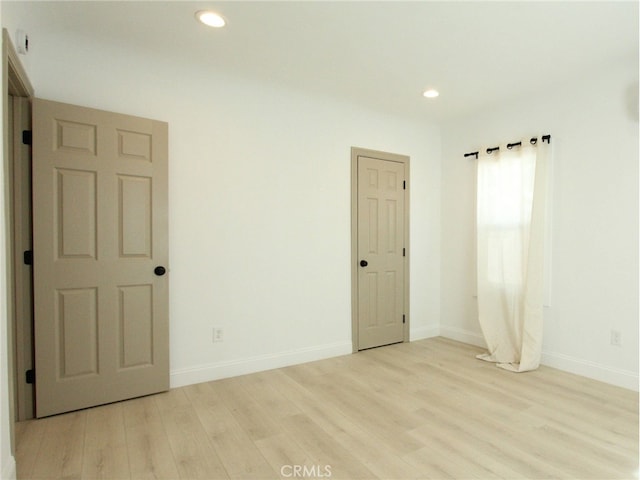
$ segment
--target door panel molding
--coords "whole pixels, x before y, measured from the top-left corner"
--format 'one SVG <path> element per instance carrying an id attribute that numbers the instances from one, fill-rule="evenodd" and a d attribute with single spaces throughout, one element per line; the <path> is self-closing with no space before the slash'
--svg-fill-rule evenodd
<path id="1" fill-rule="evenodd" d="M 168 125 L 164 122 L 34 98 L 33 103 L 33 135 L 34 307 L 36 402 L 36 416 L 41 417 L 169 390 L 169 344 L 168 277 L 154 273 L 158 265 L 168 265 Z"/>
<path id="2" fill-rule="evenodd" d="M 388 242 L 402 242 L 401 247 L 396 244 L 396 248 L 404 248 L 404 286 L 403 291 L 400 295 L 402 299 L 405 322 L 403 326 L 403 342 L 408 342 L 410 338 L 410 272 L 409 268 L 410 250 L 409 240 L 410 224 L 410 207 L 409 203 L 410 193 L 410 176 L 409 163 L 410 159 L 408 156 L 356 147 L 351 147 L 351 266 L 352 288 L 352 349 L 354 353 L 361 349 L 359 330 L 360 307 L 359 302 L 359 274 L 361 268 L 359 254 L 359 231 L 358 224 L 359 190 L 358 186 L 359 170 L 359 159 L 364 158 L 393 162 L 402 164 L 404 171 L 404 178 L 394 181 L 404 181 L 404 213 L 402 233 L 403 239 L 389 237 Z M 392 227 L 399 220 L 392 215 L 385 216 Z M 382 208 L 391 211 L 391 205 L 387 203 L 382 205 L 375 205 L 378 209 Z M 378 283 L 387 280 L 378 279 Z M 375 177 L 371 181 L 379 181 Z M 388 181 L 393 180 L 392 175 Z"/>

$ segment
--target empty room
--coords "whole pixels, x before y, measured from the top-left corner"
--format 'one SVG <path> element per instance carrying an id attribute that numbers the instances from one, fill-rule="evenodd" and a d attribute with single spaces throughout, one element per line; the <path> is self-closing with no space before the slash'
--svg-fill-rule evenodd
<path id="1" fill-rule="evenodd" d="M 639 271 L 639 6 L 637 1 L 18 1 L 2 0 L 2 172 L 0 268 L 0 479 L 560 479 L 638 479 Z"/>

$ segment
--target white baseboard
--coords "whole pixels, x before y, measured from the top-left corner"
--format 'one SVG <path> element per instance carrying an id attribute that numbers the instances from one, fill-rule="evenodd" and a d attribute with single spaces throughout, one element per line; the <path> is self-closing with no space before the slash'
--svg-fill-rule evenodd
<path id="1" fill-rule="evenodd" d="M 269 354 L 246 358 L 174 370 L 170 374 L 170 387 L 174 388 L 252 373 L 334 357 L 352 353 L 352 342 L 338 342 L 333 344 L 324 345 L 273 354 Z"/>
<path id="2" fill-rule="evenodd" d="M 253 357 L 173 370 L 170 375 L 170 386 L 173 388 L 289 366 L 353 353 L 351 342 L 337 342 L 337 343 Z M 547 366 L 632 390 L 639 391 L 639 378 L 636 372 L 620 369 L 554 352 L 543 352 L 541 363 Z M 432 325 L 411 330 L 411 341 L 441 336 L 483 348 L 487 348 L 482 334 L 454 327 Z M 3 466 L 3 478 L 15 478 L 15 460 L 12 465 Z M 5 474 L 5 470 L 12 468 L 11 472 Z"/>
<path id="3" fill-rule="evenodd" d="M 553 352 L 543 352 L 541 363 L 544 365 L 600 381 L 631 390 L 638 391 L 639 381 L 638 373 L 626 370 L 615 368 L 601 364 Z"/>
<path id="4" fill-rule="evenodd" d="M 486 344 L 482 334 L 454 327 L 444 326 L 440 326 L 440 332 L 441 336 L 465 343 L 483 348 L 486 348 Z"/>
<path id="5" fill-rule="evenodd" d="M 433 325 L 429 326 L 411 329 L 410 334 L 410 341 L 415 341 L 435 337 L 440 336 L 440 327 L 437 325 Z"/>
<path id="6" fill-rule="evenodd" d="M 594 362 L 554 352 L 547 352 L 543 351 L 542 354 L 541 364 L 564 371 L 632 390 L 638 391 L 639 379 L 638 374 L 634 372 L 615 368 Z M 486 349 L 486 344 L 481 334 L 453 327 L 441 326 L 440 331 L 441 336 L 465 343 L 481 347 Z"/>
<path id="7" fill-rule="evenodd" d="M 0 480 L 16 480 L 17 476 L 16 471 L 16 464 L 14 456 L 10 456 L 6 459 L 3 459 L 2 470 L 0 474 Z"/>
<path id="8" fill-rule="evenodd" d="M 348 342 L 340 342 L 332 344 L 279 353 L 221 362 L 180 369 L 172 370 L 170 374 L 170 387 L 174 388 L 252 373 L 319 360 L 352 353 L 352 344 Z M 439 327 L 434 325 L 411 330 L 410 335 L 411 341 L 435 337 L 440 335 Z"/>

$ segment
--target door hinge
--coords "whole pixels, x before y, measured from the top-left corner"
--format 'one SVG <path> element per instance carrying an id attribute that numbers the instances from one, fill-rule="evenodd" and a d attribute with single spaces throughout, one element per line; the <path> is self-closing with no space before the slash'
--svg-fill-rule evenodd
<path id="1" fill-rule="evenodd" d="M 31 130 L 24 130 L 22 133 L 22 144 L 31 146 L 32 144 L 33 137 L 32 132 Z"/>
<path id="2" fill-rule="evenodd" d="M 403 181 L 403 190 L 406 190 L 406 181 Z"/>
<path id="3" fill-rule="evenodd" d="M 28 370 L 27 370 L 25 375 L 26 383 L 29 384 L 34 384 L 35 382 L 35 371 L 34 369 L 30 369 Z"/>
<path id="4" fill-rule="evenodd" d="M 404 313 L 402 317 L 403 321 L 403 324 L 407 323 L 406 322 L 405 314 Z"/>
<path id="5" fill-rule="evenodd" d="M 407 256 L 406 255 L 406 248 L 403 247 L 403 251 L 402 254 L 403 252 L 403 257 Z"/>
<path id="6" fill-rule="evenodd" d="M 23 261 L 24 265 L 32 265 L 33 263 L 33 252 L 30 250 L 28 250 L 23 252 Z"/>

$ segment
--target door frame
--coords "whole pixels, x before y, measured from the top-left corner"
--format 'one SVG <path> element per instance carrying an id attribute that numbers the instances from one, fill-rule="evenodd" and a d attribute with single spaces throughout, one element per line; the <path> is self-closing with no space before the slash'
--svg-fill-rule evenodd
<path id="1" fill-rule="evenodd" d="M 410 273 L 409 269 L 410 263 L 410 213 L 410 171 L 409 167 L 410 157 L 408 156 L 351 146 L 351 273 L 352 331 L 352 353 L 359 352 L 358 305 L 358 296 L 359 292 L 358 277 L 359 268 L 358 263 L 359 259 L 358 254 L 358 158 L 361 156 L 400 163 L 404 164 L 406 186 L 404 193 L 404 244 L 406 249 L 404 275 L 404 303 L 405 323 L 403 327 L 403 342 L 410 342 Z"/>
<path id="2" fill-rule="evenodd" d="M 25 377 L 26 372 L 34 369 L 33 326 L 33 266 L 25 264 L 24 252 L 33 251 L 31 176 L 31 147 L 22 143 L 22 132 L 31 130 L 31 98 L 16 96 L 10 93 L 8 108 L 13 117 L 13 126 L 9 125 L 10 133 L 10 154 L 13 171 L 11 180 L 13 205 L 11 222 L 13 247 L 12 265 L 13 269 L 14 307 L 13 323 L 15 330 L 15 395 L 15 417 L 18 422 L 33 418 L 35 410 L 34 397 L 34 383 L 28 384 Z"/>
<path id="3" fill-rule="evenodd" d="M 6 29 L 2 30 L 2 98 L 3 172 L 5 176 L 5 184 L 3 191 L 5 206 L 4 213 L 6 220 L 4 235 L 5 239 L 5 245 L 6 271 L 4 272 L 7 289 L 6 293 L 7 353 L 8 400 L 9 404 L 11 453 L 15 455 L 15 445 L 14 424 L 16 420 L 17 382 L 20 377 L 16 371 L 17 349 L 22 348 L 16 344 L 16 285 L 14 273 L 14 264 L 19 259 L 15 259 L 13 232 L 15 215 L 14 208 L 14 200 L 12 194 L 14 187 L 13 166 L 13 143 L 16 135 L 10 136 L 11 128 L 9 124 L 9 109 L 14 107 L 9 100 L 9 96 L 32 98 L 34 90 Z"/>

